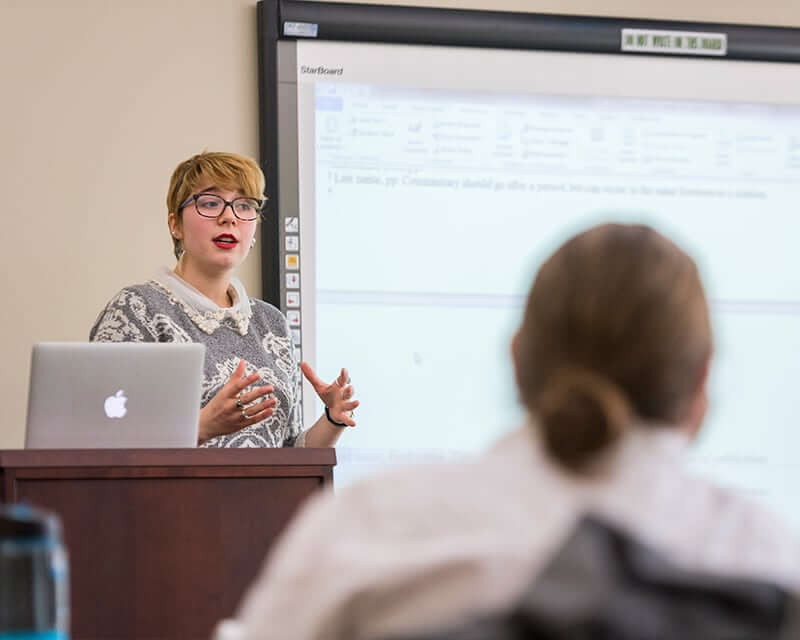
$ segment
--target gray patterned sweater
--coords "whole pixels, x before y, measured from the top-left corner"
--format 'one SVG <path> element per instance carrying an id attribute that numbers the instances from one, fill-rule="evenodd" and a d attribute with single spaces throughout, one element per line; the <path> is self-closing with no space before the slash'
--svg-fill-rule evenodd
<path id="1" fill-rule="evenodd" d="M 100 314 L 90 332 L 90 341 L 113 342 L 203 342 L 206 347 L 201 406 L 205 406 L 230 378 L 241 358 L 247 362 L 246 376 L 257 371 L 261 377 L 261 384 L 273 385 L 278 404 L 272 416 L 232 434 L 211 439 L 201 445 L 207 447 L 264 447 L 303 446 L 306 438 L 302 428 L 300 401 L 300 373 L 286 319 L 278 309 L 263 301 L 249 298 L 241 282 L 234 278 L 229 291 L 234 304 L 229 308 L 219 307 L 202 294 L 165 267 L 160 270 L 155 277 L 144 284 L 126 287 L 116 294 Z"/>

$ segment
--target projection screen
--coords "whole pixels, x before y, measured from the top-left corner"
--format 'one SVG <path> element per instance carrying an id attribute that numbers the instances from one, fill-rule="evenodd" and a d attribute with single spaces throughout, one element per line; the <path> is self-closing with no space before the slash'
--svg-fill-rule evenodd
<path id="1" fill-rule="evenodd" d="M 276 134 L 271 136 L 280 196 L 267 232 L 278 240 L 275 299 L 293 326 L 297 352 L 328 379 L 346 365 L 361 401 L 357 428 L 346 432 L 338 449 L 337 485 L 396 464 L 481 452 L 524 418 L 514 388 L 508 347 L 533 278 L 543 259 L 570 235 L 593 224 L 610 221 L 648 223 L 675 240 L 698 260 L 711 303 L 715 336 L 708 419 L 691 455 L 698 472 L 774 506 L 800 527 L 800 423 L 795 388 L 800 375 L 800 214 L 800 73 L 793 62 L 728 58 L 736 42 L 724 26 L 618 24 L 618 53 L 418 44 L 326 41 L 305 22 L 282 21 L 276 52 Z M 323 409 L 311 388 L 304 388 L 304 416 L 309 425 Z M 671 38 L 662 55 L 652 55 L 658 36 Z M 757 32 L 767 51 L 774 35 L 762 28 Z M 692 37 L 703 51 L 681 51 Z M 641 51 L 625 52 L 626 43 L 640 44 Z"/>

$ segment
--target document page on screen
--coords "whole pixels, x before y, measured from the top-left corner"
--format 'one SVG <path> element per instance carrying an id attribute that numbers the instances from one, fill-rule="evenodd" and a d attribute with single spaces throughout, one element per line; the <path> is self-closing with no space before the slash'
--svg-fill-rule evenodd
<path id="1" fill-rule="evenodd" d="M 338 484 L 391 465 L 475 453 L 521 422 L 523 415 L 515 393 L 509 346 L 537 267 L 565 238 L 593 224 L 610 221 L 648 223 L 678 242 L 698 261 L 711 303 L 715 336 L 708 419 L 691 457 L 699 472 L 776 507 L 799 525 L 800 435 L 795 387 L 800 374 L 800 215 L 800 88 L 791 65 L 626 56 L 300 42 L 296 52 L 301 325 L 302 355 L 328 378 L 347 365 L 362 404 L 357 413 L 358 427 L 345 433 L 339 450 Z M 304 407 L 307 419 L 322 411 L 312 390 L 305 388 Z"/>

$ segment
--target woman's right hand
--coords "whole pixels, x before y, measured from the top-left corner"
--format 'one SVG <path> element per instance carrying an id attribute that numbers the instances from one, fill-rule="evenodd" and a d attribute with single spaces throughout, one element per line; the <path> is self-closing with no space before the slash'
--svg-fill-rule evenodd
<path id="1" fill-rule="evenodd" d="M 198 439 L 198 445 L 216 436 L 229 434 L 266 419 L 273 414 L 278 400 L 272 397 L 255 402 L 274 391 L 274 386 L 262 386 L 245 393 L 245 389 L 259 380 L 260 376 L 257 372 L 242 378 L 246 365 L 245 360 L 240 360 L 239 364 L 229 380 L 206 405 L 200 412 Z"/>

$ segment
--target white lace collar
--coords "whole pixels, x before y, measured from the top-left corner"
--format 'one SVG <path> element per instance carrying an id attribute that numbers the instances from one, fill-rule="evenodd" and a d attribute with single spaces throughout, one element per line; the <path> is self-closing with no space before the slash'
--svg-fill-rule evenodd
<path id="1" fill-rule="evenodd" d="M 230 318 L 235 324 L 238 331 L 241 335 L 246 335 L 249 327 L 249 322 L 252 312 L 249 298 L 241 281 L 233 277 L 228 291 L 233 303 L 231 307 L 221 307 L 181 278 L 167 267 L 161 267 L 150 281 L 165 292 L 172 303 L 180 305 L 183 310 L 200 329 L 210 335 L 220 327 L 225 318 Z"/>

